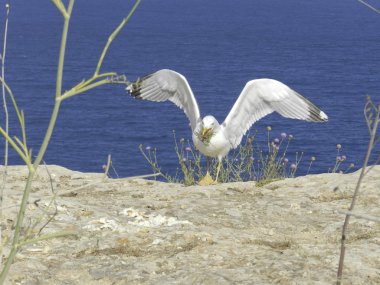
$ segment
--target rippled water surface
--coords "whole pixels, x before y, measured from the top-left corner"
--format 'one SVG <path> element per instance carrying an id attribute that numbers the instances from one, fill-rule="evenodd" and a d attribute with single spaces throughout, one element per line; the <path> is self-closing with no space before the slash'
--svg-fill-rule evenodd
<path id="1" fill-rule="evenodd" d="M 329 0 L 302 1 L 292 0 L 188 1 L 168 0 L 164 1 L 143 1 L 130 22 L 112 44 L 104 62 L 102 71 L 116 71 L 127 76 L 130 80 L 162 68 L 174 69 L 186 76 L 196 96 L 203 115 L 212 114 L 222 123 L 247 80 L 268 77 L 283 81 L 322 108 L 330 117 L 328 124 L 315 124 L 286 119 L 272 114 L 254 125 L 251 131 L 258 130 L 258 139 L 265 142 L 267 125 L 271 125 L 273 138 L 284 132 L 292 134 L 296 137 L 288 154 L 290 160 L 294 160 L 294 152 L 305 152 L 304 170 L 310 156 L 316 156 L 317 160 L 312 169 L 313 173 L 326 172 L 335 162 L 336 144 L 342 144 L 342 151 L 347 157 L 347 165 L 352 162 L 358 165 L 362 161 L 368 138 L 362 111 L 367 94 L 380 103 L 380 17 L 356 1 Z M 47 164 L 56 164 L 82 171 L 100 171 L 109 153 L 113 156 L 114 165 L 120 176 L 140 175 L 152 172 L 138 150 L 139 144 L 158 148 L 159 160 L 163 169 L 174 174 L 178 163 L 174 151 L 172 130 L 176 131 L 178 137 L 191 138 L 186 116 L 171 103 L 161 104 L 134 100 L 126 94 L 123 87 L 114 85 L 100 88 L 64 102 L 51 143 L 45 158 Z M 62 24 L 61 16 L 50 1 L 14 1 L 10 15 L 6 69 L 6 79 L 25 111 L 29 142 L 36 153 L 46 129 L 53 105 L 57 60 Z M 67 89 L 93 73 L 99 56 L 108 36 L 127 14 L 132 5 L 132 1 L 77 0 L 75 4 L 70 26 L 65 66 L 63 89 Z M 12 133 L 19 134 L 12 112 Z M 11 164 L 21 163 L 12 151 Z M 1 28 L 3 29 L 4 7 L 1 11 Z M 1 109 L 1 123 L 5 120 Z M 4 152 L 1 144 L 0 155 Z"/>

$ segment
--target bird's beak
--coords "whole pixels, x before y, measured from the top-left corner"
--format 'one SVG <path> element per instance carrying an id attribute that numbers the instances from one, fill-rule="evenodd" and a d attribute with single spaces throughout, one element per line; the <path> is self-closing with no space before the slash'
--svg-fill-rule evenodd
<path id="1" fill-rule="evenodd" d="M 211 128 L 203 128 L 202 131 L 202 137 L 204 137 L 208 135 L 208 133 L 213 129 Z"/>

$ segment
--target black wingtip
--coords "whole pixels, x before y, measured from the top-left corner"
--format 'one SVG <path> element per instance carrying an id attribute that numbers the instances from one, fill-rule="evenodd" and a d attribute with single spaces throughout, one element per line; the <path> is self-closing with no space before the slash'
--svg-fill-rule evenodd
<path id="1" fill-rule="evenodd" d="M 137 99 L 142 99 L 141 95 L 141 91 L 142 85 L 144 81 L 152 76 L 152 74 L 151 74 L 138 78 L 136 82 L 130 84 L 126 89 L 132 97 L 136 98 Z"/>
<path id="2" fill-rule="evenodd" d="M 326 122 L 328 121 L 328 117 L 324 112 L 314 105 L 310 105 L 309 108 L 309 119 L 310 121 L 319 122 Z"/>
<path id="3" fill-rule="evenodd" d="M 137 98 L 141 95 L 141 87 L 138 80 L 137 82 L 136 80 L 136 82 L 129 85 L 126 89 L 132 97 Z"/>

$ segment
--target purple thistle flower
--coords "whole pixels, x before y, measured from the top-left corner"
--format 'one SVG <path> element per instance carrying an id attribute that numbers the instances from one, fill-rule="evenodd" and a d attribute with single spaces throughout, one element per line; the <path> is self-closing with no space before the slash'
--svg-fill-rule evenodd
<path id="1" fill-rule="evenodd" d="M 337 156 L 336 159 L 337 163 L 338 162 L 342 161 L 342 157 L 341 156 Z"/>
<path id="2" fill-rule="evenodd" d="M 191 152 L 192 151 L 191 147 L 187 147 L 184 149 L 188 152 Z"/>
<path id="3" fill-rule="evenodd" d="M 251 161 L 254 161 L 254 157 L 252 155 L 250 158 Z"/>
<path id="4" fill-rule="evenodd" d="M 186 158 L 182 158 L 182 162 L 186 162 L 188 160 Z"/>
<path id="5" fill-rule="evenodd" d="M 278 138 L 275 138 L 274 141 L 274 143 L 278 144 L 280 141 Z"/>
<path id="6" fill-rule="evenodd" d="M 288 136 L 287 135 L 284 131 L 282 134 L 281 132 L 281 138 L 284 139 Z"/>
<path id="7" fill-rule="evenodd" d="M 287 163 L 289 162 L 289 159 L 288 158 L 284 158 L 284 162 Z"/>
<path id="8" fill-rule="evenodd" d="M 342 161 L 346 160 L 346 156 L 344 154 L 342 157 Z"/>
<path id="9" fill-rule="evenodd" d="M 291 133 L 288 137 L 290 140 L 294 138 L 292 134 Z"/>
<path id="10" fill-rule="evenodd" d="M 151 149 L 150 145 L 149 147 L 148 145 L 145 149 L 148 151 L 152 150 Z"/>
<path id="11" fill-rule="evenodd" d="M 297 165 L 293 163 L 293 165 L 292 163 L 290 167 L 293 171 L 294 170 L 297 168 Z"/>

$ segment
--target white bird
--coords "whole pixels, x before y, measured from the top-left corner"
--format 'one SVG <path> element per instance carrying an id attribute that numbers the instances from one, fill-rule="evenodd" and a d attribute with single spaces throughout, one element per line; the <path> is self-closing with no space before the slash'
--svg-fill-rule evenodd
<path id="1" fill-rule="evenodd" d="M 258 79 L 247 82 L 243 90 L 223 123 L 219 124 L 215 117 L 209 115 L 202 118 L 194 95 L 185 77 L 177 72 L 167 69 L 163 69 L 141 78 L 127 87 L 127 89 L 135 98 L 159 102 L 167 101 L 171 101 L 184 111 L 189 120 L 191 125 L 193 142 L 196 148 L 207 157 L 217 157 L 219 161 L 215 182 L 217 182 L 221 166 L 222 158 L 226 156 L 230 150 L 236 148 L 241 142 L 244 135 L 253 124 L 265 116 L 275 111 L 284 117 L 289 118 L 317 122 L 324 122 L 328 120 L 328 116 L 315 105 L 295 91 L 291 89 L 286 85 L 274 79 Z M 199 184 L 205 184 L 206 180 L 211 178 L 207 171 L 206 177 Z"/>

